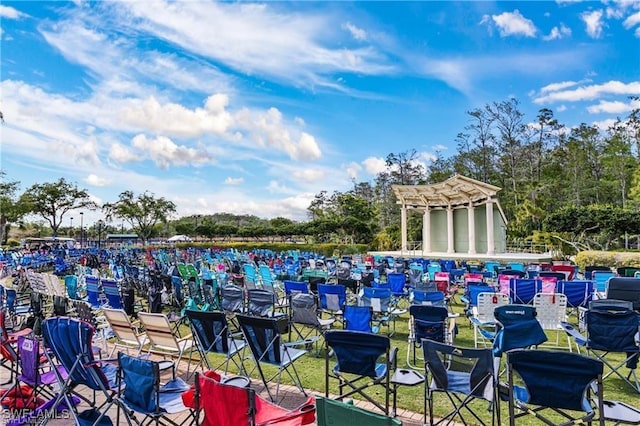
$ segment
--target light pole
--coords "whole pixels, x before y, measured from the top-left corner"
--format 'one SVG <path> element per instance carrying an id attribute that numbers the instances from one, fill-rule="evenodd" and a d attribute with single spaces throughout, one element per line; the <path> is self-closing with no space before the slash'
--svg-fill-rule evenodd
<path id="1" fill-rule="evenodd" d="M 197 232 L 198 224 L 198 220 L 201 215 L 197 214 L 195 216 L 195 222 L 194 237 L 195 241 L 197 241 L 198 231 Z"/>
<path id="2" fill-rule="evenodd" d="M 80 232 L 80 247 L 83 248 L 84 246 L 84 241 L 83 236 L 84 238 L 83 221 L 83 217 L 84 213 L 82 212 L 80 212 L 81 227 Z"/>
<path id="3" fill-rule="evenodd" d="M 98 249 L 102 248 L 101 247 L 101 234 L 104 223 L 102 220 L 98 220 L 97 222 L 98 230 Z"/>
<path id="4" fill-rule="evenodd" d="M 72 237 L 73 233 L 73 217 L 70 217 L 70 225 L 69 236 Z"/>

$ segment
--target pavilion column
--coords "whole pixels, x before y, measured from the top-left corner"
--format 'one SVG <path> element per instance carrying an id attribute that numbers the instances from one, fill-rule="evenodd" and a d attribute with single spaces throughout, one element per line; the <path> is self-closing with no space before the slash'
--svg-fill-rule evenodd
<path id="1" fill-rule="evenodd" d="M 423 215 L 423 228 L 422 232 L 423 246 L 423 252 L 427 253 L 431 253 L 431 246 L 430 233 L 431 235 L 430 211 L 428 204 L 425 208 Z"/>
<path id="2" fill-rule="evenodd" d="M 406 253 L 407 249 L 407 209 L 405 205 L 403 204 L 401 208 L 401 251 Z"/>
<path id="3" fill-rule="evenodd" d="M 447 253 L 455 253 L 454 242 L 454 226 L 453 209 L 450 204 L 447 208 Z"/>
<path id="4" fill-rule="evenodd" d="M 494 204 L 492 199 L 488 199 L 486 204 L 487 238 L 487 254 L 492 255 L 495 253 L 494 230 L 493 208 Z"/>
<path id="5" fill-rule="evenodd" d="M 468 221 L 468 243 L 469 245 L 468 250 L 468 254 L 476 254 L 475 239 L 476 241 L 475 232 L 475 209 L 471 201 L 467 207 Z"/>

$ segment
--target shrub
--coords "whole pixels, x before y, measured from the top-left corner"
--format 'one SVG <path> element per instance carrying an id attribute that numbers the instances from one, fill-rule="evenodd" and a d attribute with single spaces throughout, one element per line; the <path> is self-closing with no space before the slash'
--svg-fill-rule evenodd
<path id="1" fill-rule="evenodd" d="M 623 252 L 601 251 L 589 250 L 591 251 L 583 251 L 578 253 L 575 258 L 575 262 L 581 270 L 584 270 L 586 266 L 605 266 L 615 268 L 623 266 L 627 266 L 640 267 L 640 253 L 636 252 Z"/>

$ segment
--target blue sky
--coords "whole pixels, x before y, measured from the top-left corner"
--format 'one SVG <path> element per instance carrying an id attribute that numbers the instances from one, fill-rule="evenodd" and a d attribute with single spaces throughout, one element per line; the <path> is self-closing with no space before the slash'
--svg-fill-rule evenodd
<path id="1" fill-rule="evenodd" d="M 115 201 L 121 191 L 150 192 L 176 202 L 179 216 L 225 212 L 305 219 L 309 203 L 318 191 L 348 190 L 355 180 L 368 181 L 384 168 L 384 157 L 416 148 L 426 168 L 437 151 L 446 157 L 455 154 L 455 137 L 467 123 L 466 111 L 515 96 L 530 121 L 541 107 L 551 108 L 560 121 L 572 127 L 584 122 L 605 128 L 617 117 L 625 117 L 634 106 L 628 96 L 640 94 L 640 3 L 636 1 L 576 2 L 266 2 L 148 1 L 108 2 L 4 1 L 0 4 L 1 33 L 0 108 L 6 121 L 1 131 L 1 167 L 11 180 L 20 180 L 22 190 L 34 183 L 53 182 L 62 176 L 88 190 L 98 203 Z M 86 214 L 87 221 L 98 220 L 97 213 Z"/>

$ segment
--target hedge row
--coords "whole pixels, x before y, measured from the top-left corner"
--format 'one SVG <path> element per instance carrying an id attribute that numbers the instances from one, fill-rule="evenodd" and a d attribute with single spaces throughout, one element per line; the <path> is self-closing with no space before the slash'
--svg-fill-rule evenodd
<path id="1" fill-rule="evenodd" d="M 208 242 L 190 242 L 188 243 L 180 243 L 176 246 L 183 248 L 191 247 L 231 249 L 232 248 L 241 251 L 248 251 L 258 249 L 265 249 L 280 252 L 294 250 L 317 253 L 326 257 L 335 257 L 343 255 L 362 254 L 366 253 L 369 247 L 365 244 L 335 244 L 331 243 L 315 244 L 277 243 L 249 242 L 238 242 L 222 243 L 218 242 L 214 243 Z"/>
<path id="2" fill-rule="evenodd" d="M 605 266 L 615 268 L 625 266 L 640 267 L 640 252 L 625 252 L 603 251 L 595 251 L 583 251 L 578 253 L 575 258 L 575 263 L 579 266 L 580 270 L 585 270 L 585 266 Z"/>

